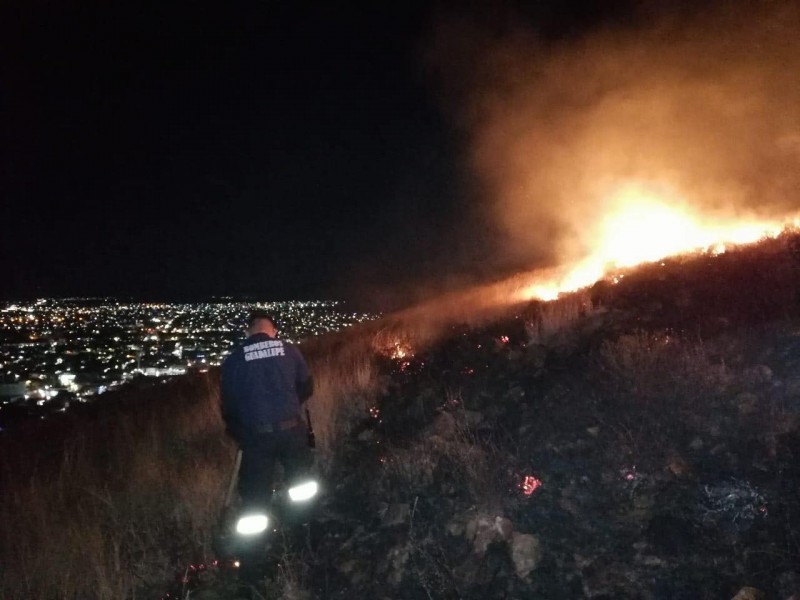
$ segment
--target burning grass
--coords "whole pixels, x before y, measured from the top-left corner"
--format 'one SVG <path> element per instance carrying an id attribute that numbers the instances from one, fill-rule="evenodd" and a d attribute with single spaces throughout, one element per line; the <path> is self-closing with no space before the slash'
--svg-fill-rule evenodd
<path id="1" fill-rule="evenodd" d="M 528 315 L 525 325 L 530 343 L 549 343 L 553 337 L 566 331 L 580 319 L 593 310 L 591 295 L 585 289 L 572 294 L 566 295 L 553 301 L 533 303 L 532 308 L 527 311 Z"/>

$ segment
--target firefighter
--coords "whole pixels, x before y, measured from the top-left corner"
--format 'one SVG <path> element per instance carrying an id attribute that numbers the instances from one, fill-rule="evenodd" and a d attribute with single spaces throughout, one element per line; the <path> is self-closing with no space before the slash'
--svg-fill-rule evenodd
<path id="1" fill-rule="evenodd" d="M 236 347 L 223 363 L 221 371 L 221 396 L 222 414 L 229 434 L 236 440 L 242 451 L 238 488 L 242 503 L 241 515 L 263 515 L 266 527 L 266 511 L 272 495 L 274 470 L 278 462 L 282 463 L 287 483 L 292 486 L 308 478 L 313 456 L 308 444 L 307 429 L 301 414 L 301 405 L 313 394 L 313 382 L 306 363 L 298 349 L 285 341 L 277 339 L 276 319 L 267 312 L 256 310 L 249 315 L 247 339 Z"/>

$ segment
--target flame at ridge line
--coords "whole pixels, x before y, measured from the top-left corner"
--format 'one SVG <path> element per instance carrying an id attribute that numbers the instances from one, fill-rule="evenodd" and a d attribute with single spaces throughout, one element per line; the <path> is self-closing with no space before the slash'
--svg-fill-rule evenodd
<path id="1" fill-rule="evenodd" d="M 686 208 L 667 201 L 633 186 L 619 190 L 614 200 L 615 209 L 599 220 L 593 233 L 590 253 L 584 258 L 558 269 L 536 275 L 534 281 L 522 286 L 514 299 L 520 301 L 536 299 L 544 301 L 556 300 L 560 294 L 577 291 L 607 277 L 615 270 L 658 261 L 668 257 L 705 252 L 717 255 L 725 252 L 728 246 L 754 243 L 766 237 L 776 237 L 788 228 L 800 226 L 800 218 L 794 217 L 778 220 L 705 217 Z"/>

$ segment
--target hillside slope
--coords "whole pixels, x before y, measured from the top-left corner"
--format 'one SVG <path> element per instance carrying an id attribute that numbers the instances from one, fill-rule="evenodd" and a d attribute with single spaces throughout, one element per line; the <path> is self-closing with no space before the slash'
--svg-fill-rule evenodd
<path id="1" fill-rule="evenodd" d="M 304 543 L 277 543 L 264 580 L 268 586 L 281 583 L 286 597 L 333 598 L 643 598 L 670 599 L 733 598 L 788 598 L 800 592 L 800 346 L 800 279 L 793 235 L 719 256 L 695 256 L 647 266 L 554 303 L 522 306 L 511 316 L 482 327 L 456 326 L 431 346 L 381 361 L 383 389 L 366 417 L 339 443 L 320 516 Z"/>
<path id="2" fill-rule="evenodd" d="M 308 343 L 305 350 L 319 385 L 312 402 L 324 490 L 316 518 L 296 535 L 276 535 L 254 594 L 287 598 L 616 598 L 694 599 L 739 597 L 787 599 L 800 593 L 800 274 L 800 237 L 790 234 L 718 256 L 697 255 L 644 266 L 552 303 L 503 304 L 499 285 L 486 298 L 475 290 Z M 211 538 L 227 485 L 234 450 L 219 420 L 217 380 L 214 375 L 180 382 L 140 397 L 123 397 L 51 430 L 39 429 L 1 441 L 0 595 L 7 598 L 54 597 L 109 598 L 173 597 L 214 599 L 234 597 L 235 571 L 215 566 Z"/>

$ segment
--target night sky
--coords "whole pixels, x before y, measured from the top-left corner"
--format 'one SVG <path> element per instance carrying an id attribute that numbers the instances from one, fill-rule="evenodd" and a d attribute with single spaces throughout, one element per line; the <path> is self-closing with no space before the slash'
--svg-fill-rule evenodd
<path id="1" fill-rule="evenodd" d="M 503 266 L 490 259 L 498 234 L 481 214 L 478 189 L 464 159 L 465 141 L 447 111 L 425 57 L 429 36 L 455 8 L 426 2 L 322 3 L 215 3 L 21 2 L 6 3 L 3 11 L 0 176 L 2 187 L 2 298 L 13 299 L 47 296 L 129 295 L 150 299 L 197 299 L 213 295 L 255 295 L 267 298 L 339 297 L 410 298 L 417 284 L 485 277 Z M 626 2 L 537 2 L 512 6 L 514 14 L 551 37 L 564 37 L 625 13 Z M 502 11 L 476 5 L 471 8 L 497 17 Z"/>

